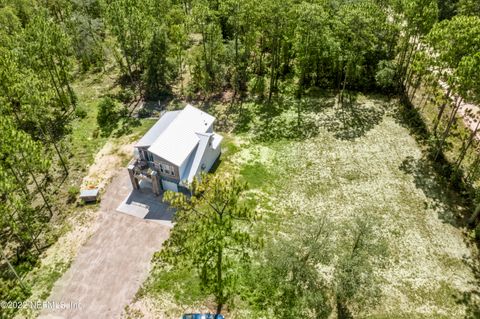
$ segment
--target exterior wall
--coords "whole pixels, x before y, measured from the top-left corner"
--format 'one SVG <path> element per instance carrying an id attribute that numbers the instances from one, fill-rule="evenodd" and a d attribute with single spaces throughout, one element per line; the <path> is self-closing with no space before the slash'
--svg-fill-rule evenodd
<path id="1" fill-rule="evenodd" d="M 221 149 L 220 145 L 215 149 L 211 148 L 209 144 L 206 149 L 200 165 L 201 165 L 201 168 L 199 173 L 202 171 L 208 172 L 212 167 L 215 162 L 220 155 Z M 204 166 L 203 170 L 202 166 Z"/>
<path id="2" fill-rule="evenodd" d="M 162 178 L 165 178 L 169 180 L 176 181 L 178 184 L 180 176 L 179 172 L 179 168 L 175 165 L 153 154 L 152 153 L 154 160 L 154 167 L 155 169 Z M 168 165 L 172 167 L 174 171 L 174 175 L 165 173 L 160 170 L 160 164 Z"/>
<path id="3" fill-rule="evenodd" d="M 141 147 L 137 147 L 138 152 L 139 154 L 139 158 L 142 160 L 148 161 L 148 159 L 146 157 L 147 148 Z"/>

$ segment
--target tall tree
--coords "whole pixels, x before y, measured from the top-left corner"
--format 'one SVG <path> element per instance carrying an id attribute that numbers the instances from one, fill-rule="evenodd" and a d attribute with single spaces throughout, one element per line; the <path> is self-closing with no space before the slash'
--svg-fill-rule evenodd
<path id="1" fill-rule="evenodd" d="M 463 58 L 459 65 L 457 72 L 460 84 L 459 89 L 459 93 L 468 101 L 470 101 L 476 104 L 480 104 L 480 52 L 472 56 L 467 56 Z M 455 171 L 458 171 L 469 149 L 474 143 L 480 124 L 480 119 L 478 119 L 478 114 L 474 115 L 477 119 L 477 124 L 469 136 L 467 141 L 463 145 L 455 164 Z"/>
<path id="2" fill-rule="evenodd" d="M 244 294 L 255 310 L 258 317 L 273 316 L 279 318 L 291 319 L 296 318 L 328 318 L 332 313 L 331 298 L 331 287 L 326 279 L 319 270 L 322 266 L 330 265 L 333 259 L 334 247 L 332 237 L 332 224 L 324 218 L 318 220 L 312 220 L 295 229 L 295 233 L 287 238 L 276 238 L 267 245 L 265 251 L 258 258 L 259 262 L 250 268 L 244 276 L 247 288 Z"/>
<path id="3" fill-rule="evenodd" d="M 165 260 L 174 264 L 196 268 L 204 289 L 215 296 L 217 307 L 217 313 L 221 312 L 223 306 L 236 291 L 236 281 L 238 269 L 241 265 L 249 262 L 251 254 L 259 241 L 252 231 L 251 227 L 259 216 L 245 198 L 246 185 L 235 178 L 203 175 L 200 182 L 196 180 L 191 184 L 192 196 L 188 197 L 181 193 L 167 192 L 164 199 L 176 208 L 175 225 L 171 232 L 170 237 L 165 243 L 161 255 Z"/>
<path id="4" fill-rule="evenodd" d="M 378 302 L 378 298 L 380 291 L 375 273 L 375 269 L 382 265 L 387 252 L 383 239 L 374 235 L 375 231 L 374 220 L 369 216 L 356 217 L 352 224 L 347 227 L 348 236 L 343 237 L 345 240 L 341 247 L 342 251 L 337 265 L 335 271 L 335 295 L 338 319 L 344 319 L 351 318 L 351 314 L 352 310 L 362 309 L 365 305 Z"/>
<path id="5" fill-rule="evenodd" d="M 152 36 L 155 22 L 152 16 L 152 12 L 154 8 L 150 0 L 145 1 L 125 0 L 115 0 L 111 1 L 107 1 L 103 4 L 104 10 L 104 14 L 110 30 L 115 37 L 121 53 L 121 57 L 119 57 L 118 61 L 124 74 L 128 77 L 132 85 L 140 91 L 138 83 L 138 77 L 142 72 L 144 68 L 142 61 L 143 53 L 146 52 Z"/>
<path id="6" fill-rule="evenodd" d="M 439 12 L 437 2 L 436 0 L 402 0 L 398 7 L 405 20 L 405 27 L 402 28 L 402 32 L 403 36 L 400 37 L 398 48 L 397 76 L 398 80 L 397 85 L 402 92 L 404 91 L 404 84 L 409 67 L 416 49 L 422 40 L 438 19 Z M 400 20 L 400 24 L 402 24 L 403 20 Z"/>
<path id="7" fill-rule="evenodd" d="M 440 135 L 438 142 L 436 156 L 438 156 L 442 149 L 448 136 L 453 123 L 456 119 L 457 112 L 462 102 L 463 96 L 459 93 L 463 86 L 468 87 L 468 82 L 462 83 L 467 79 L 457 74 L 461 62 L 464 57 L 472 55 L 480 51 L 480 18 L 476 17 L 469 17 L 457 16 L 450 20 L 445 20 L 435 25 L 426 38 L 426 42 L 433 51 L 429 55 L 430 59 L 430 63 L 429 67 L 437 72 L 438 76 L 437 80 L 448 86 L 446 96 L 446 101 L 440 106 L 434 130 L 436 132 L 439 123 L 447 107 L 450 103 L 451 97 L 455 96 L 453 108 L 449 114 L 446 127 Z"/>
<path id="8" fill-rule="evenodd" d="M 210 93 L 224 86 L 225 64 L 224 65 L 225 53 L 225 48 L 223 43 L 222 32 L 218 18 L 215 10 L 210 7 L 213 4 L 206 1 L 198 1 L 192 11 L 194 27 L 201 36 L 201 44 L 192 51 L 192 76 L 194 79 L 193 88 L 197 90 L 200 89 L 207 93 Z"/>

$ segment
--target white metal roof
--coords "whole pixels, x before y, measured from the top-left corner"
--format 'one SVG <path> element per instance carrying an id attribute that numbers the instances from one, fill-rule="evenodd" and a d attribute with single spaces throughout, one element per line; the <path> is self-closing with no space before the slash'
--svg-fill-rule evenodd
<path id="1" fill-rule="evenodd" d="M 171 123 L 181 111 L 169 111 L 162 115 L 161 117 L 150 129 L 136 144 L 135 147 L 148 147 L 152 145 L 161 134 Z"/>
<path id="2" fill-rule="evenodd" d="M 181 166 L 200 141 L 196 133 L 205 133 L 215 120 L 214 117 L 188 104 L 175 118 L 148 149 L 152 153 L 177 166 Z"/>

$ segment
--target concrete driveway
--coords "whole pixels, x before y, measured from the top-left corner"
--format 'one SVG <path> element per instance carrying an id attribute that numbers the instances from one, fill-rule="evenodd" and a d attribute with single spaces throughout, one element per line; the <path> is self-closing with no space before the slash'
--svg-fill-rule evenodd
<path id="1" fill-rule="evenodd" d="M 125 306 L 129 304 L 148 274 L 153 253 L 160 249 L 164 240 L 168 238 L 170 229 L 167 218 L 169 213 L 163 210 L 168 208 L 164 205 L 152 205 L 153 195 L 143 194 L 130 194 L 131 188 L 129 177 L 126 169 L 121 169 L 114 178 L 103 195 L 96 223 L 100 223 L 98 229 L 94 234 L 80 250 L 69 270 L 56 282 L 48 301 L 73 305 L 75 309 L 44 309 L 39 318 L 119 318 Z M 141 203 L 144 199 L 149 199 L 152 208 L 161 222 L 153 221 L 117 212 L 116 208 L 122 203 L 127 203 L 130 197 L 130 203 Z M 160 200 L 156 197 L 153 204 Z"/>
<path id="2" fill-rule="evenodd" d="M 162 201 L 162 196 L 155 196 L 151 188 L 148 183 L 140 183 L 140 190 L 131 190 L 127 196 L 117 208 L 117 211 L 123 213 L 139 218 L 156 222 L 169 227 L 173 227 L 172 222 L 173 212 L 175 211 Z"/>

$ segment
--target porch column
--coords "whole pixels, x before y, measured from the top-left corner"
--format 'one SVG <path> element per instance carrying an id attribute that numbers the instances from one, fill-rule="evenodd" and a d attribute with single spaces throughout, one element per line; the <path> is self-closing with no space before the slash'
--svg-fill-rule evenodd
<path id="1" fill-rule="evenodd" d="M 160 179 L 158 174 L 155 170 L 151 175 L 152 189 L 154 194 L 156 195 L 160 195 L 161 191 L 160 184 Z"/>
<path id="2" fill-rule="evenodd" d="M 139 188 L 139 184 L 137 178 L 135 176 L 134 170 L 135 166 L 133 164 L 128 166 L 128 170 L 131 182 L 133 189 L 138 190 Z"/>

